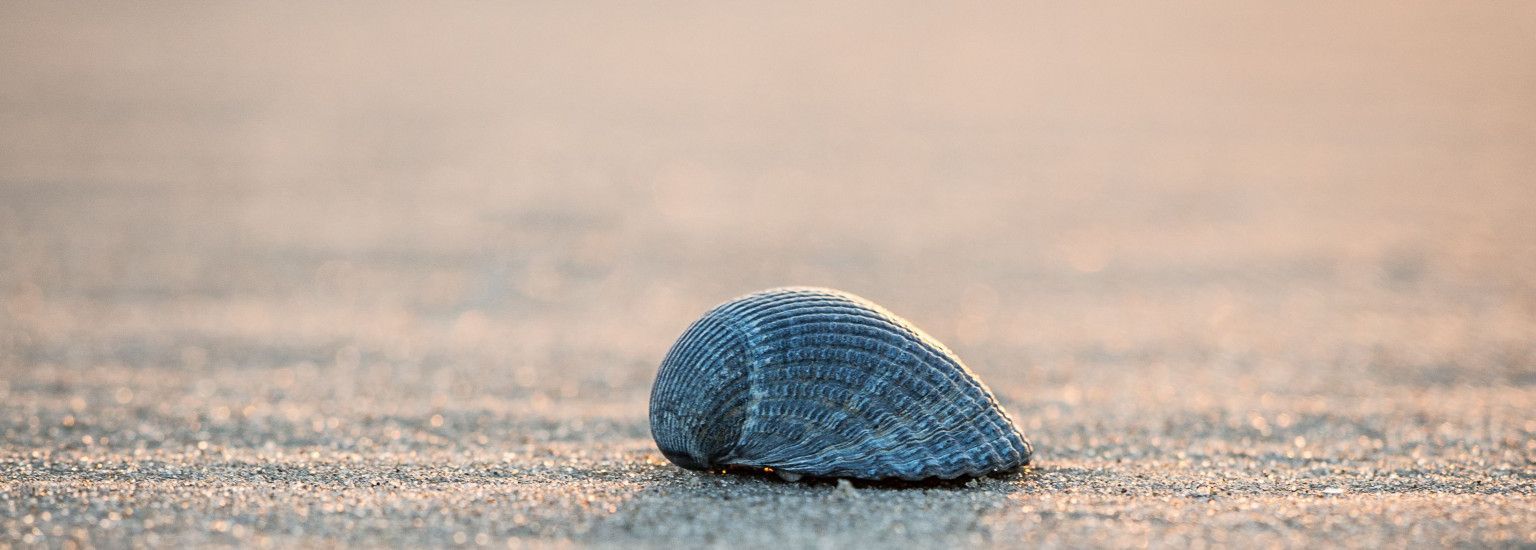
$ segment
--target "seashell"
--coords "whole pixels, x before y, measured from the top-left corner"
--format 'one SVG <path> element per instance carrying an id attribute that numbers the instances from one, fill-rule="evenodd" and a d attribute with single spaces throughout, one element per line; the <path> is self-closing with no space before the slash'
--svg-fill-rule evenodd
<path id="1" fill-rule="evenodd" d="M 791 482 L 804 476 L 868 479 L 948 479 L 1015 470 L 1028 464 L 1033 448 L 989 390 L 950 350 L 905 320 L 866 299 L 837 290 L 799 287 L 767 290 L 739 297 L 714 308 L 689 327 L 664 358 L 650 396 L 651 433 L 662 453 L 680 467 L 699 470 L 739 467 L 770 469 Z"/>

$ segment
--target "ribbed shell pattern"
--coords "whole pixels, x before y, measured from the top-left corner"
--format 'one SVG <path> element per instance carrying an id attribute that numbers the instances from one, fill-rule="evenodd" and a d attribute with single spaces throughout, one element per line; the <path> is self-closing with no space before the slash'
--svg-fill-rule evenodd
<path id="1" fill-rule="evenodd" d="M 766 467 L 802 475 L 867 479 L 955 478 L 1012 470 L 1028 464 L 1033 449 L 985 385 L 947 348 L 903 319 L 862 298 L 836 290 L 800 287 L 768 290 L 740 297 L 714 308 L 682 335 L 663 361 L 651 394 L 651 433 L 665 457 L 682 467 L 702 470 L 727 466 Z"/>

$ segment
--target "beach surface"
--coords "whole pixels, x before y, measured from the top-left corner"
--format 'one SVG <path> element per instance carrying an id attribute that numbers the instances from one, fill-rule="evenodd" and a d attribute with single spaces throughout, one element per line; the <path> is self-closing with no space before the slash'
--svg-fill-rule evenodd
<path id="1" fill-rule="evenodd" d="M 0 448 L 0 547 L 869 547 L 1536 546 L 1536 101 L 1536 10 L 1521 4 L 1312 5 L 1288 8 L 1192 2 L 1182 10 L 1096 6 L 822 4 L 614 6 L 350 3 L 299 4 L 7 2 L 0 10 Z M 719 302 L 756 289 L 791 285 L 838 287 L 878 302 L 946 343 L 991 387 L 1037 448 L 1033 467 L 1018 475 L 926 484 L 811 483 L 680 469 L 666 462 L 650 440 L 646 402 L 658 362 L 689 323 Z"/>

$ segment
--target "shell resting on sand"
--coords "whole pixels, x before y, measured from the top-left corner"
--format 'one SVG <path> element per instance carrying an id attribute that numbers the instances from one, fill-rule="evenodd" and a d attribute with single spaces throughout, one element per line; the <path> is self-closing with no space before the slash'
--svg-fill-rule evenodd
<path id="1" fill-rule="evenodd" d="M 651 432 L 662 453 L 675 464 L 692 470 L 731 467 L 771 468 L 790 480 L 808 476 L 868 479 L 946 479 L 1014 470 L 1029 463 L 1032 447 L 986 387 L 950 350 L 906 321 L 865 299 L 838 290 L 782 287 L 739 297 L 714 308 L 685 332 L 664 358 L 650 397 Z"/>

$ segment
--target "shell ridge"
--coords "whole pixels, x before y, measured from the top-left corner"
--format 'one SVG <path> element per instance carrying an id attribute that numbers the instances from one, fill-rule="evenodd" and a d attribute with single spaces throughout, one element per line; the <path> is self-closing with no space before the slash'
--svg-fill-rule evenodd
<path id="1" fill-rule="evenodd" d="M 888 378 L 861 368 L 827 363 L 829 358 L 825 356 L 798 356 L 794 358 L 786 358 L 770 363 L 772 368 L 782 372 L 764 375 L 763 381 L 776 381 L 782 378 L 788 379 L 799 378 L 814 380 L 820 380 L 831 377 L 822 371 L 845 373 L 848 378 L 883 380 Z M 904 384 L 895 385 L 900 392 L 911 397 L 914 402 L 937 395 L 942 395 L 942 388 L 920 380 L 923 386 Z M 877 398 L 879 392 L 868 392 L 859 394 Z M 851 351 L 862 351 L 858 348 L 847 348 Z M 867 380 L 865 384 L 873 384 Z"/>
<path id="2" fill-rule="evenodd" d="M 773 412 L 772 418 L 781 421 L 785 415 L 804 420 L 808 426 L 817 426 L 825 428 L 822 432 L 837 433 L 845 433 L 848 429 L 858 425 L 869 425 L 869 418 L 860 410 L 853 408 L 853 398 L 865 387 L 860 383 L 836 377 L 802 378 L 802 380 L 815 380 L 825 383 L 818 388 L 833 387 L 836 393 L 824 390 L 809 399 L 790 392 L 763 400 L 764 405 L 775 405 L 792 403 L 798 400 L 804 402 L 815 402 L 823 406 L 824 416 L 808 416 L 800 413 L 786 415 L 777 411 L 777 407 L 768 407 L 767 412 Z M 825 456 L 840 446 L 834 440 L 830 445 L 822 444 L 817 448 L 802 449 L 802 454 L 817 456 Z M 799 444 L 798 447 L 808 447 L 815 440 Z M 794 460 L 786 456 L 785 460 Z M 778 456 L 785 456 L 782 451 Z M 744 438 L 749 434 L 743 434 Z"/>
<path id="3" fill-rule="evenodd" d="M 803 296 L 789 293 L 785 293 L 741 319 L 753 357 L 752 364 L 747 373 L 752 389 L 752 400 L 749 406 L 761 413 L 777 412 L 767 394 L 768 386 L 763 378 L 773 369 L 766 368 L 770 358 L 777 354 L 767 353 L 774 348 L 763 344 L 764 339 L 779 335 L 777 331 L 764 331 L 760 325 L 763 320 L 779 315 L 792 315 L 797 302 L 803 301 Z M 751 414 L 742 429 L 737 446 L 729 457 L 738 460 L 743 458 L 740 453 L 744 450 L 755 450 L 766 445 L 755 445 L 748 439 L 754 435 L 760 437 L 770 434 L 762 443 L 778 443 L 782 436 L 763 424 L 770 418 L 780 418 L 782 414 Z M 793 465 L 784 456 L 807 442 L 803 439 L 772 445 L 772 449 L 757 457 L 757 462 L 768 463 L 784 463 L 780 466 L 793 470 Z M 804 418 L 792 425 L 806 433 L 812 432 L 810 423 L 817 419 Z M 857 372 L 863 369 L 849 369 Z"/>
<path id="4" fill-rule="evenodd" d="M 867 302 L 849 300 L 850 304 L 839 304 L 835 307 L 827 307 L 819 303 L 807 305 L 794 304 L 792 299 L 776 301 L 774 305 L 785 304 L 768 314 L 752 317 L 754 341 L 762 341 L 767 332 L 764 325 L 776 327 L 809 327 L 808 318 L 821 320 L 821 324 L 840 324 L 860 330 L 870 330 L 888 337 L 871 339 L 897 352 L 892 356 L 904 356 L 908 361 L 893 361 L 891 356 L 877 357 L 881 362 L 896 363 L 898 367 L 910 367 L 914 355 L 919 363 L 925 358 L 942 365 L 952 372 L 939 377 L 951 392 L 967 396 L 964 402 L 977 402 L 983 410 L 977 415 L 987 417 L 987 409 L 996 409 L 989 395 L 978 386 L 964 383 L 968 370 L 948 352 L 947 348 L 928 349 L 937 341 L 929 337 L 924 339 L 921 332 L 913 331 L 910 325 L 895 324 L 852 306 L 869 306 Z M 897 431 L 892 434 L 910 442 L 927 443 L 935 439 L 947 439 L 950 447 L 960 447 L 961 443 L 953 435 L 964 430 L 940 429 L 921 434 L 899 425 Z M 987 434 L 974 444 L 968 454 L 976 447 L 991 447 L 998 438 L 1008 437 L 998 424 L 989 417 Z M 947 416 L 954 415 L 963 404 L 962 400 L 952 400 L 940 410 Z M 918 381 L 926 386 L 928 390 L 943 393 L 930 377 L 921 377 Z M 843 447 L 853 447 L 869 441 L 851 441 L 847 444 L 823 449 L 823 452 L 838 452 Z M 760 371 L 762 364 L 748 372 L 750 378 L 761 379 Z M 823 362 L 826 358 L 812 358 L 809 363 Z M 868 353 L 867 349 L 852 347 L 852 351 Z M 906 386 L 914 381 L 902 380 L 897 386 Z M 884 340 L 895 340 L 902 345 L 893 345 Z M 891 325 L 900 330 L 892 330 L 883 325 Z M 749 434 L 745 429 L 741 437 L 746 438 Z M 904 458 L 908 453 L 901 453 L 899 448 L 897 453 Z M 882 323 L 878 324 L 861 321 L 872 321 Z M 765 307 L 758 311 L 770 309 Z"/>
<path id="5" fill-rule="evenodd" d="M 841 323 L 850 326 L 873 331 L 892 336 L 894 340 L 901 341 L 909 348 L 915 347 L 914 351 L 920 352 L 923 356 L 933 360 L 945 363 L 951 369 L 964 373 L 969 376 L 958 377 L 950 382 L 977 387 L 981 387 L 972 381 L 974 377 L 974 373 L 960 361 L 955 358 L 952 352 L 944 353 L 948 349 L 932 350 L 923 348 L 936 342 L 930 337 L 923 339 L 915 333 L 897 331 L 881 326 L 864 323 Z M 822 324 L 836 323 L 840 319 L 830 319 L 824 320 L 816 319 Z M 811 319 L 796 318 L 792 320 L 797 323 L 811 323 Z"/>
<path id="6" fill-rule="evenodd" d="M 713 372 L 702 372 L 700 365 L 722 362 L 729 363 L 732 358 L 747 353 L 743 345 L 728 345 L 733 340 L 740 340 L 736 323 L 732 322 L 730 303 L 715 308 L 693 324 L 663 361 L 665 376 L 659 376 L 652 398 L 653 418 L 652 433 L 664 452 L 684 452 L 697 465 L 704 468 L 713 467 L 711 456 L 720 454 L 720 449 L 704 448 L 718 442 L 717 428 L 724 427 L 728 436 L 733 430 L 719 422 L 724 418 L 716 413 L 731 402 L 718 399 L 706 414 L 685 414 L 693 411 L 677 408 L 694 402 L 689 397 L 707 393 L 711 385 L 721 389 L 736 386 L 729 379 L 735 377 L 745 378 L 745 369 L 717 369 Z M 669 427 L 676 428 L 679 433 L 672 432 Z"/>
<path id="7" fill-rule="evenodd" d="M 865 425 L 872 431 L 889 429 L 887 419 L 892 416 L 881 409 L 880 414 L 873 414 L 878 408 L 869 406 L 870 401 L 888 399 L 877 394 L 867 394 L 868 380 L 873 377 L 863 376 L 864 372 L 853 368 L 810 360 L 801 365 L 784 367 L 780 377 L 763 380 L 762 384 L 770 386 L 780 382 L 791 382 L 798 380 L 823 384 L 837 384 L 846 390 L 846 399 L 841 402 L 831 403 L 836 409 L 854 420 Z M 903 395 L 913 396 L 908 388 L 899 388 Z M 838 426 L 831 426 L 835 432 Z M 834 446 L 828 450 L 838 448 Z"/>
<path id="8" fill-rule="evenodd" d="M 983 384 L 966 384 L 967 380 L 965 376 L 941 376 L 947 384 L 942 390 L 928 377 L 923 377 L 918 381 L 940 395 L 957 393 L 970 397 L 969 401 L 975 401 L 978 406 L 995 410 L 1002 415 L 1007 414 Z M 959 372 L 963 364 L 951 357 L 936 354 L 923 348 L 922 342 L 904 341 L 899 351 L 904 358 L 915 355 L 918 363 L 925 358 L 942 364 Z M 1007 429 L 1001 422 L 1012 424 L 1011 417 L 1006 420 L 992 418 L 983 412 L 974 416 L 983 420 L 1000 433 Z M 870 338 L 869 341 L 883 345 L 888 349 L 894 349 L 898 346 L 879 339 Z M 963 403 L 953 402 L 940 411 L 945 412 L 962 407 Z M 831 344 L 822 344 L 823 347 L 841 347 L 862 351 L 864 348 Z M 909 368 L 911 361 L 890 361 L 897 363 L 896 367 Z M 887 359 L 894 359 L 897 354 L 892 353 Z M 912 380 L 905 380 L 909 385 Z"/>
<path id="9" fill-rule="evenodd" d="M 754 313 L 742 317 L 743 321 L 758 325 L 766 324 L 762 319 L 783 316 L 792 317 L 807 309 L 833 308 L 852 313 L 857 313 L 872 319 L 883 320 L 862 304 L 844 297 L 821 294 L 786 293 L 766 299 L 760 304 L 753 306 Z"/>
<path id="10" fill-rule="evenodd" d="M 920 446 L 940 438 L 948 438 L 952 440 L 946 447 L 957 448 L 967 446 L 952 437 L 957 433 L 969 433 L 962 429 L 963 423 L 958 426 L 932 426 L 924 434 L 898 422 L 890 432 L 872 441 L 847 439 L 843 444 L 824 447 L 818 451 L 813 449 L 813 455 L 828 458 L 845 450 L 876 441 L 888 441 L 889 456 L 905 460 L 918 454 Z M 856 406 L 858 414 L 871 424 L 876 425 L 884 424 L 884 419 L 894 416 L 890 411 L 901 409 L 888 403 L 878 407 L 860 406 L 852 400 L 849 404 Z M 990 430 L 984 436 L 970 439 L 968 448 L 994 446 L 997 439 L 1006 438 L 1006 433 Z M 868 391 L 881 377 L 871 376 L 859 389 L 858 396 L 867 400 L 889 401 L 878 393 Z M 843 378 L 821 376 L 801 373 L 784 379 L 790 381 L 822 381 L 847 384 Z M 806 361 L 806 366 L 817 367 L 859 372 L 854 368 L 822 363 L 817 359 L 813 358 Z M 957 416 L 958 411 L 955 403 L 945 404 L 946 416 Z M 979 395 L 965 395 L 967 401 L 983 403 Z M 750 430 L 741 434 L 744 440 L 759 432 Z M 896 384 L 903 392 L 911 392 L 905 385 Z M 975 415 L 986 415 L 988 411 L 984 408 Z M 779 381 L 771 378 L 761 382 L 766 383 Z M 849 457 L 863 461 L 865 457 Z M 906 402 L 921 402 L 916 399 L 910 399 Z M 772 401 L 783 400 L 776 396 Z M 847 409 L 839 404 L 838 409 Z M 773 458 L 782 458 L 781 454 Z"/>

